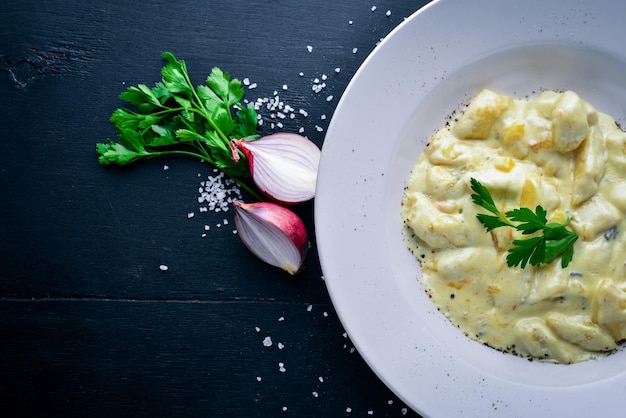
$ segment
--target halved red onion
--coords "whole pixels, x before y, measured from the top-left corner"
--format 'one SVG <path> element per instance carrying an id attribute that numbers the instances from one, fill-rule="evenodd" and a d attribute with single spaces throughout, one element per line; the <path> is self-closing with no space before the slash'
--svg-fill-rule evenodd
<path id="1" fill-rule="evenodd" d="M 319 148 L 310 140 L 300 135 L 291 133 L 277 133 L 254 140 L 233 140 L 233 146 L 242 151 L 248 160 L 250 171 L 254 182 L 262 192 L 277 201 L 288 204 L 300 203 L 312 199 L 315 193 L 317 175 L 321 152 Z"/>
<path id="2" fill-rule="evenodd" d="M 247 204 L 235 200 L 234 205 L 234 219 L 238 234 L 244 244 L 252 253 L 265 262 L 273 266 L 278 267 L 293 275 L 299 271 L 303 263 L 309 247 L 308 237 L 304 223 L 293 211 L 276 203 L 268 202 L 262 202 Z"/>

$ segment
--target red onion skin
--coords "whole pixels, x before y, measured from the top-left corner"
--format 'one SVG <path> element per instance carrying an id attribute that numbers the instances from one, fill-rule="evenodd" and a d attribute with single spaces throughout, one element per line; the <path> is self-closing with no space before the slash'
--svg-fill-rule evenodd
<path id="1" fill-rule="evenodd" d="M 261 221 L 270 222 L 282 230 L 292 241 L 304 260 L 309 248 L 309 240 L 305 225 L 298 215 L 291 210 L 277 203 L 269 202 L 243 203 L 236 201 L 232 203 L 256 217 Z"/>
<path id="2" fill-rule="evenodd" d="M 231 148 L 233 152 L 233 158 L 236 162 L 238 159 L 237 150 L 241 151 L 248 161 L 250 174 L 260 191 L 266 196 L 275 201 L 285 205 L 294 205 L 310 199 L 304 199 L 301 201 L 290 201 L 282 200 L 258 184 L 255 179 L 255 169 L 254 154 L 246 145 L 246 140 L 233 140 L 231 143 Z M 260 138 L 254 141 L 261 141 L 265 138 L 269 138 L 275 135 L 282 135 L 280 134 L 275 134 Z M 290 135 L 299 136 L 295 134 L 288 134 Z"/>

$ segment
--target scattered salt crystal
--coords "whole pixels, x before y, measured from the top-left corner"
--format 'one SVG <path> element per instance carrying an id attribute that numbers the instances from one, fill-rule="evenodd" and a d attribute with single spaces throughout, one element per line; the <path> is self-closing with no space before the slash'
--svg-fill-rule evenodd
<path id="1" fill-rule="evenodd" d="M 371 9 L 372 12 L 376 10 L 377 8 L 377 6 L 372 6 Z"/>
<path id="2" fill-rule="evenodd" d="M 320 376 L 318 379 L 320 383 L 323 383 L 324 381 L 323 377 Z"/>
<path id="3" fill-rule="evenodd" d="M 314 392 L 313 390 L 312 395 L 317 398 L 319 395 L 315 390 Z"/>
<path id="4" fill-rule="evenodd" d="M 357 49 L 356 47 L 352 49 L 352 53 L 355 54 L 357 53 L 358 49 L 358 47 Z"/>
<path id="5" fill-rule="evenodd" d="M 353 347 L 351 347 L 349 351 L 351 354 L 355 352 L 355 348 Z"/>
<path id="6" fill-rule="evenodd" d="M 170 268 L 166 265 L 160 265 L 159 268 L 162 271 L 166 271 Z"/>
<path id="7" fill-rule="evenodd" d="M 308 113 L 303 109 L 299 109 L 299 111 L 298 111 L 302 116 L 307 117 L 308 115 Z"/>
<path id="8" fill-rule="evenodd" d="M 208 230 L 206 231 L 210 230 L 210 226 L 208 225 L 204 225 L 204 230 Z"/>
<path id="9" fill-rule="evenodd" d="M 259 327 L 255 327 L 255 330 L 257 333 L 260 332 L 260 328 Z"/>
<path id="10" fill-rule="evenodd" d="M 373 415 L 373 410 L 370 410 L 366 413 L 368 413 L 368 415 Z"/>
<path id="11" fill-rule="evenodd" d="M 389 400 L 388 403 L 388 405 L 392 405 L 393 404 L 393 400 Z"/>
<path id="12" fill-rule="evenodd" d="M 281 316 L 281 317 L 277 320 L 281 322 L 285 320 L 285 318 Z"/>
<path id="13" fill-rule="evenodd" d="M 407 408 L 402 408 L 401 411 L 402 415 L 406 415 L 408 411 Z"/>
<path id="14" fill-rule="evenodd" d="M 283 411 L 287 411 L 288 408 L 285 406 L 283 406 L 282 409 Z"/>
<path id="15" fill-rule="evenodd" d="M 313 305 L 308 305 L 307 310 L 309 312 L 311 312 L 313 308 Z"/>
<path id="16" fill-rule="evenodd" d="M 283 90 L 287 90 L 288 89 L 288 85 L 287 84 L 283 84 L 282 88 Z"/>
<path id="17" fill-rule="evenodd" d="M 263 381 L 261 380 L 263 379 L 259 376 L 257 376 L 256 380 L 259 382 Z"/>
<path id="18" fill-rule="evenodd" d="M 346 409 L 347 414 L 348 413 L 352 412 L 352 408 L 348 407 Z"/>
<path id="19" fill-rule="evenodd" d="M 193 218 L 195 216 L 194 212 L 189 212 L 187 215 L 188 219 Z"/>
<path id="20" fill-rule="evenodd" d="M 328 313 L 327 312 L 323 312 L 323 316 L 326 317 L 328 317 Z"/>
<path id="21" fill-rule="evenodd" d="M 322 80 L 327 80 L 327 75 L 325 74 L 324 73 L 321 77 Z"/>
<path id="22" fill-rule="evenodd" d="M 238 232 L 236 229 L 232 231 L 232 232 L 235 236 Z"/>
<path id="23" fill-rule="evenodd" d="M 257 88 L 257 83 L 253 83 L 248 86 L 249 89 L 253 89 Z"/>
<path id="24" fill-rule="evenodd" d="M 340 73 L 341 70 L 340 67 L 337 67 L 337 69 L 336 67 L 334 71 L 337 73 Z"/>
<path id="25" fill-rule="evenodd" d="M 200 237 L 204 238 L 208 235 L 205 233 L 204 233 L 200 235 L 202 236 Z"/>
<path id="26" fill-rule="evenodd" d="M 263 341 L 263 345 L 266 347 L 270 347 L 272 344 L 272 342 L 271 337 L 267 336 Z"/>
<path id="27" fill-rule="evenodd" d="M 250 85 L 250 81 L 249 78 L 244 78 L 243 80 L 243 84 L 246 86 L 249 86 Z"/>
<path id="28" fill-rule="evenodd" d="M 391 16 L 391 11 L 389 10 L 388 9 L 386 13 L 385 13 L 387 17 Z"/>
<path id="29" fill-rule="evenodd" d="M 165 171 L 169 169 L 169 166 L 168 165 L 164 165 L 163 168 L 164 172 Z"/>
<path id="30" fill-rule="evenodd" d="M 286 368 L 284 367 L 284 363 L 280 362 L 279 363 L 279 371 L 282 373 L 286 372 Z"/>
<path id="31" fill-rule="evenodd" d="M 302 127 L 300 127 L 298 131 L 300 134 L 304 133 L 304 128 Z"/>
<path id="32" fill-rule="evenodd" d="M 347 338 L 348 337 L 347 332 L 345 332 L 341 335 L 345 338 Z"/>
<path id="33" fill-rule="evenodd" d="M 315 125 L 315 127 L 318 132 L 322 132 L 323 130 L 323 128 L 318 125 Z"/>
<path id="34" fill-rule="evenodd" d="M 223 219 L 223 224 L 226 225 L 228 224 L 228 220 L 227 219 Z"/>
<path id="35" fill-rule="evenodd" d="M 326 97 L 326 101 L 329 102 L 333 100 L 333 96 L 331 95 L 330 95 Z"/>
<path id="36" fill-rule="evenodd" d="M 300 77 L 304 77 L 304 73 L 302 72 L 300 72 L 299 75 Z"/>
<path id="37" fill-rule="evenodd" d="M 281 350 L 285 347 L 284 346 L 283 344 L 279 342 L 278 344 L 277 342 L 277 346 L 279 350 L 280 348 Z"/>
<path id="38" fill-rule="evenodd" d="M 348 23 L 350 24 L 348 25 L 352 25 L 353 23 L 353 22 L 351 19 Z"/>
<path id="39" fill-rule="evenodd" d="M 324 114 L 320 116 L 321 121 L 322 120 L 325 120 L 326 119 L 326 115 Z"/>
<path id="40" fill-rule="evenodd" d="M 313 48 L 311 45 L 307 45 L 307 49 L 309 53 L 312 52 Z"/>
<path id="41" fill-rule="evenodd" d="M 275 125 L 280 129 L 282 129 L 284 126 L 282 122 L 279 122 Z"/>

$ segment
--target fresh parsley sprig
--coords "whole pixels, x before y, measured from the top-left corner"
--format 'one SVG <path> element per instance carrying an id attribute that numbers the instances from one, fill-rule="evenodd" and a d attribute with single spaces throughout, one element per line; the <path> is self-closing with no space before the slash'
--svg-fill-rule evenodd
<path id="1" fill-rule="evenodd" d="M 560 256 L 562 268 L 567 267 L 573 258 L 574 244 L 578 238 L 578 234 L 566 228 L 570 222 L 569 217 L 564 224 L 547 222 L 547 212 L 541 206 L 537 206 L 534 212 L 530 209 L 525 207 L 511 210 L 503 214 L 498 210 L 488 189 L 475 179 L 471 177 L 471 187 L 474 192 L 471 196 L 473 203 L 487 210 L 494 215 L 477 214 L 477 218 L 486 228 L 488 232 L 500 227 L 507 226 L 512 227 L 526 235 L 534 234 L 541 231 L 542 235 L 532 237 L 525 239 L 513 241 L 513 247 L 508 250 L 507 263 L 509 267 L 521 265 L 524 269 L 528 263 L 534 266 L 551 263 Z"/>
<path id="2" fill-rule="evenodd" d="M 195 88 L 190 79 L 185 62 L 177 59 L 170 51 L 162 54 L 167 64 L 161 69 L 162 81 L 151 88 L 143 84 L 129 87 L 119 95 L 120 99 L 134 106 L 135 110 L 120 108 L 115 110 L 110 119 L 117 131 L 119 143 L 109 139 L 104 143 L 95 144 L 101 165 L 125 165 L 136 161 L 164 155 L 183 155 L 196 157 L 209 163 L 222 171 L 255 197 L 261 199 L 257 192 L 246 183 L 245 179 L 250 176 L 247 160 L 242 153 L 236 162 L 232 157 L 231 139 L 257 139 L 257 115 L 252 103 L 245 106 L 240 103 L 245 93 L 240 81 L 214 67 L 205 84 Z"/>

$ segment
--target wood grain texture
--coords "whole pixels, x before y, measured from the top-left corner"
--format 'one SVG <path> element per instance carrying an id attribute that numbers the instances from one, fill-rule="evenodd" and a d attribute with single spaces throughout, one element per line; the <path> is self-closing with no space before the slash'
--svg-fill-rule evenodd
<path id="1" fill-rule="evenodd" d="M 116 135 L 107 118 L 122 104 L 117 96 L 130 85 L 155 83 L 160 79 L 161 53 L 167 50 L 186 61 L 194 83 L 202 83 L 214 65 L 241 79 L 248 78 L 259 86 L 246 92 L 248 101 L 278 95 L 285 103 L 309 113 L 285 120 L 283 131 L 303 130 L 320 147 L 336 105 L 352 76 L 379 40 L 426 1 L 386 1 L 373 4 L 362 1 L 177 1 L 128 2 L 119 0 L 46 2 L 6 0 L 2 6 L 0 32 L 0 187 L 4 195 L 0 207 L 0 401 L 3 416 L 193 416 L 370 416 L 411 416 L 404 405 L 378 379 L 353 348 L 332 308 L 316 253 L 312 203 L 297 207 L 312 235 L 312 247 L 303 272 L 293 279 L 253 258 L 233 232 L 232 212 L 199 212 L 199 182 L 214 174 L 211 167 L 182 157 L 148 161 L 124 168 L 98 166 L 94 145 Z M 274 120 L 266 110 L 261 134 L 271 133 Z M 316 94 L 311 87 L 325 75 L 325 88 Z M 267 336 L 274 342 L 268 348 L 262 343 Z"/>

